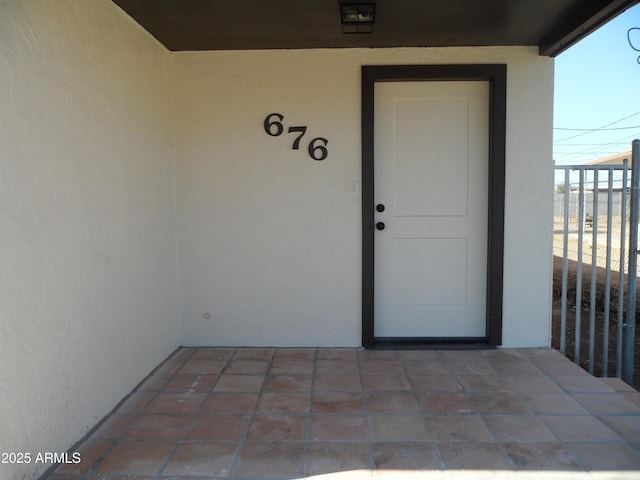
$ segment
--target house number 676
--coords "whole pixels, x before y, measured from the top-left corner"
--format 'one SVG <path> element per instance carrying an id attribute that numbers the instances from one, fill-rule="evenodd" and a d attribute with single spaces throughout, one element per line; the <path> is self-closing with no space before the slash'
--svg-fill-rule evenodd
<path id="1" fill-rule="evenodd" d="M 285 127 L 283 124 L 284 116 L 278 113 L 271 113 L 264 119 L 264 130 L 269 136 L 276 137 L 283 134 Z M 322 137 L 316 137 L 309 142 L 307 150 L 310 157 L 315 160 L 320 161 L 326 159 L 328 155 L 328 151 L 326 147 L 328 140 Z M 294 139 L 292 145 L 292 150 L 298 150 L 302 139 L 307 130 L 307 126 L 289 126 L 286 132 L 298 135 Z"/>

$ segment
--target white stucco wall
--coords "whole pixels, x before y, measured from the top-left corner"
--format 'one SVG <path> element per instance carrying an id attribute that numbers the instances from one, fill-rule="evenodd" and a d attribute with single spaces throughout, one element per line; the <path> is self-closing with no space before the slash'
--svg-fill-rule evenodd
<path id="1" fill-rule="evenodd" d="M 178 344 L 173 177 L 171 150 L 169 71 L 170 54 L 108 0 L 2 0 L 0 8 L 0 408 L 0 452 L 31 452 L 31 465 L 0 464 L 0 479 L 34 478 L 51 465 L 34 463 L 36 452 L 62 452 L 76 442 Z"/>
<path id="2" fill-rule="evenodd" d="M 536 48 L 510 47 L 465 48 L 423 49 L 414 48 L 275 51 L 193 52 L 175 54 L 172 62 L 175 100 L 175 136 L 181 336 L 184 345 L 359 346 L 361 337 L 360 111 L 360 66 L 366 64 L 508 63 L 507 162 L 504 312 L 504 347 L 549 345 L 551 288 L 551 230 L 553 60 L 538 56 Z M 285 126 L 306 125 L 309 129 L 299 151 L 291 150 L 292 135 L 269 137 L 262 128 L 265 117 L 274 111 L 284 115 Z M 329 158 L 319 163 L 306 154 L 306 141 L 319 135 L 328 139 Z"/>
<path id="3" fill-rule="evenodd" d="M 552 131 L 553 60 L 537 56 L 536 48 L 367 49 L 169 53 L 109 0 L 3 0 L 0 18 L 0 406 L 0 452 L 61 452 L 77 440 L 177 345 L 359 346 L 361 317 L 360 66 L 366 64 L 508 63 L 507 175 L 504 312 L 504 346 L 548 346 L 551 297 Z M 263 130 L 264 117 L 273 112 L 283 113 L 285 126 L 306 125 L 308 130 L 299 150 L 291 150 L 292 135 L 269 137 Z M 0 465 L 0 479 L 34 478 L 49 465 Z M 320 162 L 310 159 L 305 147 L 313 137 L 327 137 L 329 158 Z"/>

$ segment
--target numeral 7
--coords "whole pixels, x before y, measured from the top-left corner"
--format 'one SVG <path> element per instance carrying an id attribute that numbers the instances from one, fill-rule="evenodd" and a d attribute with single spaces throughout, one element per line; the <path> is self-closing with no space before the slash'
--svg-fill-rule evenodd
<path id="1" fill-rule="evenodd" d="M 291 148 L 295 150 L 299 149 L 299 145 L 302 138 L 306 132 L 307 128 L 306 126 L 292 126 L 288 128 L 288 133 L 300 132 L 298 133 L 300 133 L 295 139 Z"/>

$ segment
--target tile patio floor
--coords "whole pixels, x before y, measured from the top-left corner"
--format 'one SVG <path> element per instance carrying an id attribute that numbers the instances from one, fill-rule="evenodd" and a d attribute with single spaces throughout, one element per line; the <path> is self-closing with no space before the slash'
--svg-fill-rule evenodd
<path id="1" fill-rule="evenodd" d="M 82 463 L 59 466 L 47 480 L 202 479 L 395 479 L 475 479 L 479 478 L 550 479 L 640 479 L 640 394 L 616 379 L 596 379 L 552 349 L 456 351 L 368 351 L 353 349 L 181 348 L 161 364 L 99 427 L 71 450 L 81 453 Z"/>

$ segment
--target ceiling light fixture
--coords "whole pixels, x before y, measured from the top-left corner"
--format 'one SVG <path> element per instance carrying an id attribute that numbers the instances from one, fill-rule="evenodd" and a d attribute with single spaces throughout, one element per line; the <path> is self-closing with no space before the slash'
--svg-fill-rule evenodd
<path id="1" fill-rule="evenodd" d="M 340 6 L 341 10 L 341 20 L 343 33 L 349 34 L 354 33 L 371 33 L 373 30 L 373 25 L 375 21 L 375 3 L 370 1 L 364 2 L 351 1 L 349 2 L 341 2 Z"/>

